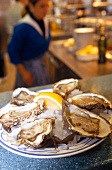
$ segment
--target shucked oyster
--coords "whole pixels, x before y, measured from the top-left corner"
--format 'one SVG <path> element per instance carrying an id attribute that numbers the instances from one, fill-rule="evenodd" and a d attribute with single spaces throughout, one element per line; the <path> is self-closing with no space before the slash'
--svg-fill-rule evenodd
<path id="1" fill-rule="evenodd" d="M 8 137 L 7 139 L 10 143 L 18 145 L 21 144 L 23 144 L 34 149 L 36 149 L 40 147 L 41 147 L 41 144 L 44 140 L 45 136 L 49 135 L 51 133 L 52 129 L 52 123 L 53 123 L 52 119 L 46 119 L 34 120 L 30 120 L 30 119 L 26 121 L 21 124 L 21 126 L 13 130 L 12 131 L 9 135 L 8 133 Z"/>
<path id="2" fill-rule="evenodd" d="M 53 86 L 53 92 L 54 92 L 62 96 L 63 98 L 67 95 L 72 91 L 77 88 L 79 84 L 78 83 L 78 79 L 71 78 L 69 79 L 65 79 L 55 83 Z"/>
<path id="3" fill-rule="evenodd" d="M 11 102 L 17 105 L 25 105 L 25 104 L 33 102 L 33 100 L 35 96 L 37 93 L 29 90 L 26 88 L 18 88 L 14 90 L 12 94 L 12 101 Z"/>
<path id="4" fill-rule="evenodd" d="M 67 144 L 74 139 L 74 137 L 76 134 L 74 132 L 68 131 L 65 129 L 63 129 L 63 125 L 62 120 L 57 120 L 59 119 L 54 116 L 56 115 L 52 113 L 52 116 L 48 115 L 49 118 L 47 118 L 47 115 L 46 112 L 42 114 L 44 115 L 43 116 L 40 115 L 38 118 L 41 117 L 44 117 L 39 119 L 37 119 L 31 118 L 27 119 L 18 126 L 17 127 L 13 127 L 11 128 L 11 132 L 12 133 L 8 134 L 7 140 L 11 143 L 17 145 L 23 144 L 34 149 L 36 149 L 42 147 L 47 147 L 51 146 L 56 147 L 59 145 L 57 144 Z M 80 140 L 79 136 L 77 140 Z"/>
<path id="5" fill-rule="evenodd" d="M 66 100 L 72 104 L 74 104 L 82 108 L 84 108 L 90 110 L 96 108 L 98 109 L 103 108 L 108 109 L 106 108 L 111 108 L 111 102 L 103 96 L 98 94 L 90 93 L 82 93 L 84 94 L 79 94 L 71 97 Z"/>
<path id="6" fill-rule="evenodd" d="M 44 105 L 42 101 L 38 101 L 38 103 L 31 103 L 27 104 L 24 106 L 17 106 L 12 104 L 8 104 L 3 108 L 0 110 L 0 123 L 2 123 L 3 127 L 6 131 L 10 132 L 10 129 L 11 127 L 16 125 L 28 118 L 31 117 L 37 117 L 37 115 L 41 113 L 44 108 Z"/>
<path id="7" fill-rule="evenodd" d="M 112 131 L 111 126 L 107 120 L 91 112 L 80 108 L 75 105 L 69 103 L 65 101 L 63 101 L 63 107 L 62 111 L 64 123 L 66 127 L 70 130 L 71 130 L 75 131 L 84 136 L 91 137 L 96 137 L 103 138 L 109 135 Z"/>

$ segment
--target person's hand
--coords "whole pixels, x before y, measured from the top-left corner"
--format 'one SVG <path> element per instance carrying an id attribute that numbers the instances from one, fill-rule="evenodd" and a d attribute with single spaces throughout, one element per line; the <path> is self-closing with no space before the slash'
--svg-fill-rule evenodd
<path id="1" fill-rule="evenodd" d="M 29 72 L 27 71 L 23 64 L 18 64 L 17 67 L 18 71 L 19 71 L 26 86 L 29 87 L 33 85 L 34 79 L 33 75 Z"/>
<path id="2" fill-rule="evenodd" d="M 27 87 L 33 86 L 32 85 L 34 81 L 34 78 L 32 74 L 27 71 L 26 70 L 22 76 L 24 82 Z"/>

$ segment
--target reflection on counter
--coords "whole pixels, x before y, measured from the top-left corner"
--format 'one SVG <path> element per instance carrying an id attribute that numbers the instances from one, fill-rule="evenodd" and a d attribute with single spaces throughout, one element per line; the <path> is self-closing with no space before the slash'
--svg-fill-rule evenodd
<path id="1" fill-rule="evenodd" d="M 79 50 L 77 50 L 76 43 L 75 44 L 75 39 L 73 38 L 68 38 L 68 39 L 56 41 L 53 43 L 55 43 L 57 47 L 61 48 L 61 47 L 63 48 L 64 47 L 67 52 L 68 52 L 74 56 L 80 61 L 85 62 L 93 61 L 94 60 L 98 60 L 98 47 L 94 45 L 90 45 L 92 44 L 86 46 L 83 48 Z M 109 61 L 112 62 L 112 52 L 111 50 L 107 50 L 106 54 L 106 58 L 108 62 Z"/>
<path id="2" fill-rule="evenodd" d="M 87 61 L 98 60 L 98 50 L 97 46 L 87 45 L 89 46 L 85 46 L 87 47 L 81 49 L 77 51 L 76 52 L 75 54 L 77 59 L 81 61 Z"/>
<path id="3" fill-rule="evenodd" d="M 108 56 L 107 62 L 101 65 L 98 64 L 97 59 L 90 61 L 92 60 L 87 60 L 90 62 L 86 62 L 86 63 L 77 59 L 76 54 L 76 52 L 72 53 L 68 51 L 68 49 L 64 46 L 65 40 L 64 41 L 60 40 L 56 41 L 52 41 L 49 49 L 50 57 L 54 62 L 52 63 L 52 67 L 54 70 L 53 80 L 55 80 L 56 76 L 61 76 L 63 77 L 60 79 L 64 79 L 67 75 L 68 71 L 67 68 L 74 74 L 69 74 L 70 77 L 75 76 L 73 77 L 84 78 L 90 78 L 99 76 L 103 75 L 112 74 L 112 61 L 111 63 Z M 54 65 L 54 64 L 57 60 L 60 67 L 56 67 L 57 65 L 58 64 Z M 54 71 L 58 71 L 58 73 L 57 75 L 55 74 L 56 72 Z M 63 69 L 62 69 L 61 65 L 64 65 Z M 60 73 L 62 70 L 62 75 Z M 95 50 L 97 48 L 96 46 Z M 111 56 L 111 51 L 110 54 Z M 50 68 L 51 70 L 51 67 Z"/>
<path id="4" fill-rule="evenodd" d="M 71 78 L 71 77 L 73 78 L 80 79 L 80 77 L 68 67 L 64 63 L 60 61 L 60 59 L 54 57 L 50 51 L 49 50 L 48 61 L 48 67 L 50 71 L 50 75 L 51 77 L 52 83 L 54 83 L 62 79 Z"/>

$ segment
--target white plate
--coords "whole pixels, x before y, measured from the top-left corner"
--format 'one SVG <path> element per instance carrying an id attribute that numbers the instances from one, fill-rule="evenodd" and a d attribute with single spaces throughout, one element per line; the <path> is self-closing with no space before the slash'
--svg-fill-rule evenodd
<path id="1" fill-rule="evenodd" d="M 34 150 L 30 148 L 28 148 L 23 145 L 18 146 L 14 145 L 12 145 L 7 141 L 7 137 L 8 133 L 4 130 L 1 124 L 0 125 L 0 145 L 7 150 L 11 152 L 22 156 L 34 158 L 57 158 L 66 157 L 78 154 L 86 151 L 91 149 L 99 144 L 104 141 L 105 138 L 101 139 L 95 138 L 85 138 L 81 141 L 73 146 L 66 149 L 60 149 L 60 147 L 57 148 L 57 149 L 53 147 L 47 148 L 42 148 Z M 41 90 L 44 91 L 53 91 L 50 89 L 44 89 L 46 90 Z"/>
<path id="2" fill-rule="evenodd" d="M 112 51 L 108 51 L 106 55 L 106 59 L 111 62 L 112 62 Z"/>
<path id="3" fill-rule="evenodd" d="M 98 54 L 78 54 L 76 51 L 76 58 L 81 61 L 87 61 L 98 60 Z M 106 55 L 106 59 L 111 62 L 112 62 L 112 51 L 107 51 Z"/>
<path id="4" fill-rule="evenodd" d="M 98 60 L 98 55 L 94 54 L 87 54 L 81 55 L 77 54 L 77 51 L 76 54 L 76 58 L 81 61 L 87 61 Z"/>
<path id="5" fill-rule="evenodd" d="M 64 150 L 57 149 L 53 148 L 55 147 L 49 148 L 42 149 L 42 148 L 34 150 L 32 149 L 26 148 L 26 147 L 21 145 L 19 146 L 12 145 L 8 143 L 6 139 L 7 137 L 7 133 L 2 127 L 2 125 L 0 125 L 0 142 L 1 146 L 11 152 L 22 156 L 34 158 L 57 158 L 66 157 L 78 154 L 86 151 L 96 146 L 101 143 L 101 142 L 105 140 L 104 139 L 90 138 L 86 138 L 84 139 L 80 142 L 76 144 L 74 144 L 74 146 Z"/>

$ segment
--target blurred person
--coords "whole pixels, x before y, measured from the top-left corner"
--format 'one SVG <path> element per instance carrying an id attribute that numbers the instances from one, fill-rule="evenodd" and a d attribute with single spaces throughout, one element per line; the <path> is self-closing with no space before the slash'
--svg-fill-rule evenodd
<path id="1" fill-rule="evenodd" d="M 27 1 L 29 0 L 16 0 L 9 2 L 11 3 L 8 8 L 7 10 L 6 17 L 6 30 L 8 35 L 12 35 L 13 29 L 14 27 L 18 22 L 21 18 L 23 14 L 24 6 L 28 5 L 27 4 Z"/>
<path id="2" fill-rule="evenodd" d="M 25 15 L 15 27 L 14 30 L 12 37 L 8 45 L 8 51 L 10 58 L 11 62 L 16 65 L 17 71 L 17 79 L 15 88 L 20 87 L 30 87 L 49 84 L 51 83 L 49 73 L 45 63 L 46 55 L 45 55 L 48 49 L 50 42 L 51 37 L 50 34 L 49 25 L 46 17 L 48 10 L 48 4 L 49 0 L 29 0 L 28 3 L 28 14 Z"/>

